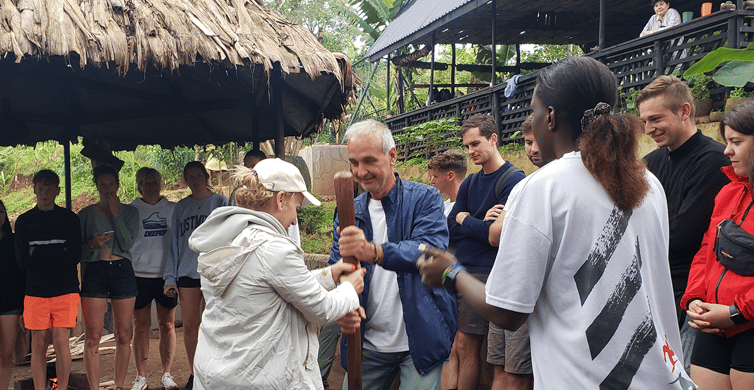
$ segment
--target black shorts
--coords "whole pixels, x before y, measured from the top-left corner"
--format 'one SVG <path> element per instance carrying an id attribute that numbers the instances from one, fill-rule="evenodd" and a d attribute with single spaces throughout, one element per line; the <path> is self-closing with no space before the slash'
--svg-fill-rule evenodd
<path id="1" fill-rule="evenodd" d="M 188 277 L 179 277 L 177 281 L 177 286 L 183 288 L 201 288 L 200 279 L 195 279 Z"/>
<path id="2" fill-rule="evenodd" d="M 84 267 L 80 297 L 119 299 L 126 299 L 134 297 L 138 295 L 134 273 L 131 262 L 128 258 L 112 261 L 105 261 L 101 260 L 92 262 L 85 263 Z"/>
<path id="3" fill-rule="evenodd" d="M 161 278 L 144 278 L 136 277 L 136 283 L 138 294 L 135 303 L 135 310 L 139 310 L 150 306 L 153 299 L 154 300 L 163 307 L 169 309 L 175 308 L 177 305 L 177 298 L 171 298 L 164 295 L 164 280 Z"/>
<path id="4" fill-rule="evenodd" d="M 731 369 L 743 372 L 750 373 L 754 372 L 754 333 L 754 328 L 730 337 L 726 337 L 698 332 L 696 338 L 691 358 L 691 364 L 711 370 L 722 374 L 729 375 Z"/>

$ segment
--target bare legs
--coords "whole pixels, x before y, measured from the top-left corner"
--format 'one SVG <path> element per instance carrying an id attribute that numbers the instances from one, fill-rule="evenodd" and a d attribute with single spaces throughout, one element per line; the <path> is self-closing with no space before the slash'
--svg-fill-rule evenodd
<path id="1" fill-rule="evenodd" d="M 56 371 L 58 378 L 58 388 L 61 390 L 65 390 L 68 388 L 69 376 L 71 369 L 71 359 L 69 339 L 71 331 L 71 328 L 62 328 L 52 327 L 52 341 L 56 356 Z M 45 353 L 41 356 L 45 357 L 47 346 L 45 342 Z M 46 367 L 44 371 L 46 372 Z"/>
<path id="2" fill-rule="evenodd" d="M 149 349 L 149 333 L 151 326 L 151 304 L 145 308 L 134 311 L 134 339 L 133 343 L 134 355 L 138 375 L 146 377 L 147 360 Z M 176 341 L 174 322 L 175 309 L 168 309 L 158 304 L 156 306 L 160 332 L 159 348 L 163 373 L 170 372 L 175 351 Z"/>
<path id="3" fill-rule="evenodd" d="M 709 369 L 694 365 L 691 365 L 691 379 L 699 386 L 699 390 L 735 390 L 754 389 L 754 373 L 743 372 L 731 369 L 729 375 L 722 374 Z"/>
<path id="4" fill-rule="evenodd" d="M 192 375 L 193 375 L 193 366 L 196 348 L 198 340 L 198 332 L 201 321 L 202 313 L 204 309 L 204 303 L 200 287 L 194 287 L 189 288 L 183 287 L 179 287 L 179 296 L 181 308 L 181 312 L 184 329 L 184 343 Z"/>
<path id="5" fill-rule="evenodd" d="M 106 298 L 81 297 L 82 308 L 86 331 L 84 356 L 90 390 L 99 390 L 100 365 L 98 351 L 103 329 L 104 316 L 106 309 Z M 116 342 L 115 365 L 115 387 L 122 387 L 125 381 L 130 355 L 131 321 L 136 297 L 124 299 L 115 299 L 111 300 L 113 315 L 113 323 Z"/>
<path id="6" fill-rule="evenodd" d="M 529 374 L 523 375 L 510 373 L 505 371 L 505 367 L 500 365 L 493 365 L 494 369 L 494 377 L 491 390 L 529 390 L 533 388 L 533 375 Z"/>
<path id="7" fill-rule="evenodd" d="M 444 364 L 442 371 L 440 389 L 443 390 L 457 389 L 458 379 L 459 360 L 457 350 L 457 345 L 454 339 L 449 357 L 448 362 Z"/>
<path id="8" fill-rule="evenodd" d="M 19 319 L 20 315 L 4 315 L 0 317 L 0 390 L 8 390 L 13 366 L 13 351 L 14 353 L 16 339 L 19 332 Z"/>
<path id="9" fill-rule="evenodd" d="M 30 364 L 31 368 L 33 381 L 35 390 L 45 390 L 47 385 L 46 364 L 46 354 L 49 342 L 48 337 L 52 330 L 31 330 L 31 346 L 32 352 Z"/>
<path id="10" fill-rule="evenodd" d="M 56 370 L 58 377 L 58 388 L 61 390 L 66 390 L 68 386 L 69 376 L 71 369 L 71 358 L 69 340 L 71 328 L 63 328 L 53 327 L 52 329 L 44 330 L 32 330 L 32 347 L 31 368 L 33 381 L 35 390 L 45 390 L 47 385 L 47 373 L 46 356 L 51 335 L 53 347 L 56 355 Z"/>

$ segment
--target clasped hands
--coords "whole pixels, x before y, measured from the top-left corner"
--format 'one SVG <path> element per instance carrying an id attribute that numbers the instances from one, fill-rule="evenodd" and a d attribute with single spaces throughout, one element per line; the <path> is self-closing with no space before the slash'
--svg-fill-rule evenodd
<path id="1" fill-rule="evenodd" d="M 689 303 L 687 313 L 691 319 L 688 324 L 693 328 L 709 334 L 721 334 L 725 328 L 733 326 L 734 324 L 730 316 L 730 310 L 729 306 L 725 305 L 709 303 L 696 299 Z"/>

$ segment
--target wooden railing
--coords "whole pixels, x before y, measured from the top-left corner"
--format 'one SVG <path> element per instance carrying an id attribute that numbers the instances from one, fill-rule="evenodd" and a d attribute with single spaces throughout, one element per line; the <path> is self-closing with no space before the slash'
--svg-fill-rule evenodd
<path id="1" fill-rule="evenodd" d="M 615 74 L 621 89 L 625 94 L 631 87 L 639 91 L 659 75 L 676 73 L 680 75 L 704 55 L 720 47 L 744 48 L 754 41 L 754 10 L 739 10 L 735 11 L 721 11 L 648 36 L 634 39 L 587 55 L 605 63 Z M 457 117 L 460 124 L 473 114 L 489 112 L 495 115 L 498 124 L 501 143 L 507 143 L 522 139 L 518 129 L 530 112 L 529 108 L 538 72 L 519 76 L 514 93 L 505 96 L 506 82 L 482 90 L 387 119 L 386 123 L 395 134 L 408 126 L 440 118 Z M 409 150 L 424 148 L 423 141 L 409 144 Z"/>

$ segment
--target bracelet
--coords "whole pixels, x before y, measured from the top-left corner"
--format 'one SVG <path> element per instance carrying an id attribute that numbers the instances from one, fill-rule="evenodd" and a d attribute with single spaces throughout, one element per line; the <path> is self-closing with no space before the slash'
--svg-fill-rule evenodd
<path id="1" fill-rule="evenodd" d="M 441 280 L 442 285 L 444 286 L 446 290 L 452 293 L 455 293 L 456 278 L 459 273 L 466 270 L 459 262 L 454 262 L 446 268 L 443 272 Z"/>
<path id="2" fill-rule="evenodd" d="M 373 241 L 372 243 L 374 251 L 375 258 L 374 259 L 374 264 L 377 264 L 378 260 L 378 253 L 376 244 Z"/>

